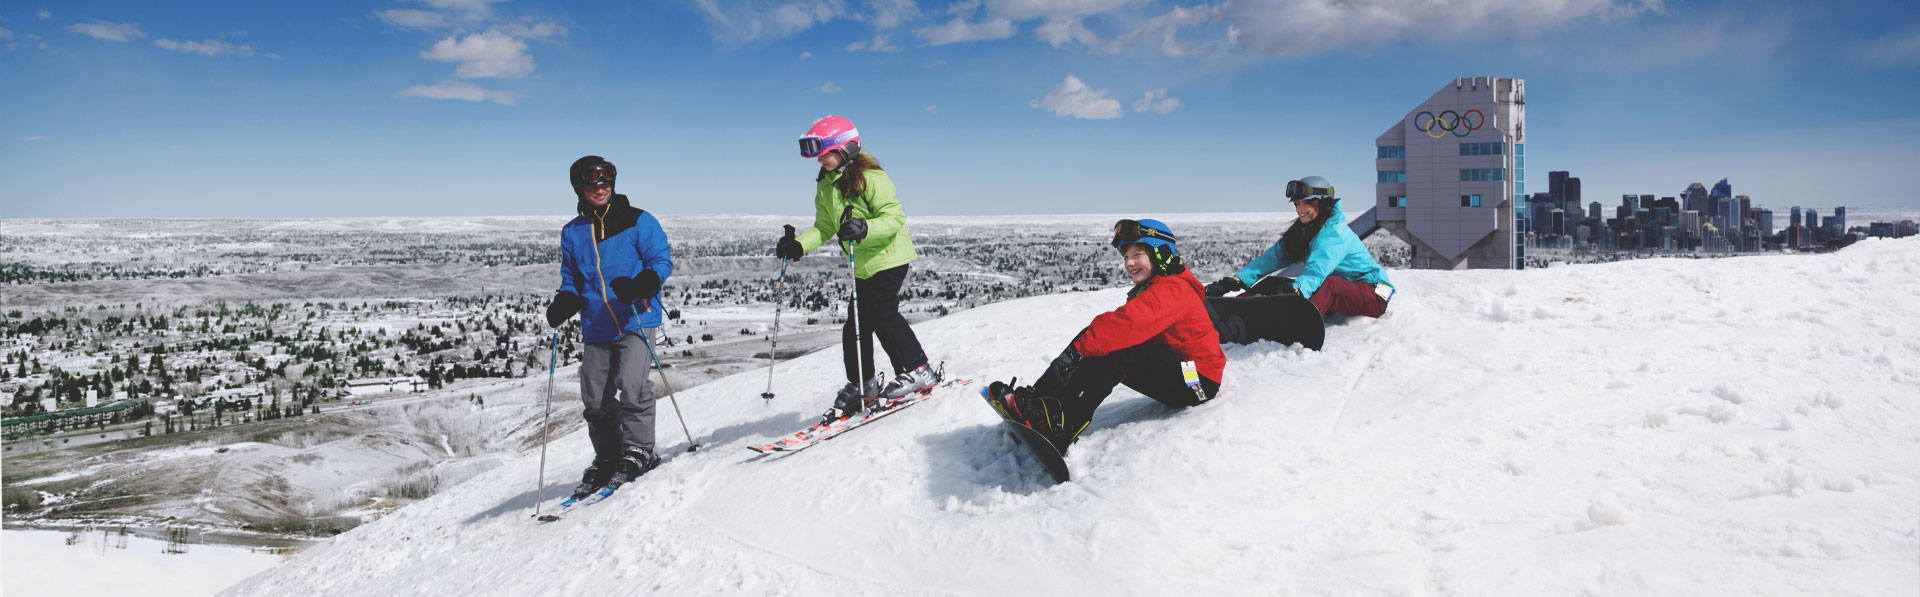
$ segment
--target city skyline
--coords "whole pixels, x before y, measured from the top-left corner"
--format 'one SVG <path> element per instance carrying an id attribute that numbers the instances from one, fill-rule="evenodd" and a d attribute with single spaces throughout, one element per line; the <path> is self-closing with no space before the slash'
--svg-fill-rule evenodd
<path id="1" fill-rule="evenodd" d="M 814 166 L 796 155 L 792 140 L 820 115 L 848 115 L 898 182 L 910 214 L 931 215 L 1166 212 L 1236 212 L 1284 210 L 1285 180 L 1324 175 L 1350 200 L 1367 200 L 1380 113 L 1397 113 L 1455 77 L 1512 77 L 1529 81 L 1531 171 L 1580 171 L 1588 197 L 1659 193 L 1729 177 L 1765 205 L 1886 209 L 1920 205 L 1893 174 L 1920 153 L 1920 119 L 1908 115 L 1920 78 L 1920 10 L 1896 1 L 1813 8 L 1786 3 L 1579 1 L 1548 7 L 1506 0 L 1449 11 L 1393 0 L 1358 7 L 1311 2 L 1180 5 L 1153 1 L 994 0 L 952 3 L 903 0 L 542 5 L 498 0 L 383 1 L 314 6 L 236 6 L 210 12 L 126 1 L 0 8 L 0 76 L 19 84 L 0 104 L 11 117 L 0 130 L 0 217 L 383 217 L 565 214 L 572 206 L 558 173 L 580 154 L 603 154 L 622 166 L 622 190 L 662 213 L 803 213 Z"/>

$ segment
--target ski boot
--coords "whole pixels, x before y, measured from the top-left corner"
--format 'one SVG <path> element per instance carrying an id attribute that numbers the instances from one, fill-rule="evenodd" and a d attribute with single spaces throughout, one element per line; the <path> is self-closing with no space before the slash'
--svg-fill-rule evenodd
<path id="1" fill-rule="evenodd" d="M 611 489 L 617 489 L 623 485 L 636 479 L 659 466 L 660 460 L 651 450 L 631 450 L 626 452 L 620 460 L 616 462 L 615 470 L 611 475 L 605 486 Z"/>
<path id="2" fill-rule="evenodd" d="M 880 393 L 880 398 L 884 401 L 893 401 L 912 393 L 932 387 L 940 383 L 944 378 L 944 368 L 935 369 L 928 364 L 923 364 L 917 368 L 901 373 L 888 383 Z"/>
<path id="3" fill-rule="evenodd" d="M 848 382 L 837 394 L 834 405 L 823 414 L 822 424 L 830 424 L 841 419 L 853 416 L 867 409 L 871 403 L 876 401 L 880 389 L 877 380 L 871 378 L 863 383 Z"/>
<path id="4" fill-rule="evenodd" d="M 575 488 L 571 495 L 572 499 L 582 499 L 607 486 L 619 465 L 619 461 L 596 458 L 594 462 L 584 470 L 581 481 Z"/>

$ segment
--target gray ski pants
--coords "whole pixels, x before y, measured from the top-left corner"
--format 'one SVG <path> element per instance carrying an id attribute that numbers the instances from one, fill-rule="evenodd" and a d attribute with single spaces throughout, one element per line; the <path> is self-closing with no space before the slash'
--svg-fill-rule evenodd
<path id="1" fill-rule="evenodd" d="M 629 333 L 616 341 L 586 344 L 580 367 L 580 394 L 584 404 L 584 416 L 597 459 L 611 460 L 620 458 L 625 451 L 653 451 L 655 446 L 655 400 L 649 375 L 653 363 L 645 341 L 637 334 Z M 650 339 L 658 336 L 658 327 L 644 329 Z"/>

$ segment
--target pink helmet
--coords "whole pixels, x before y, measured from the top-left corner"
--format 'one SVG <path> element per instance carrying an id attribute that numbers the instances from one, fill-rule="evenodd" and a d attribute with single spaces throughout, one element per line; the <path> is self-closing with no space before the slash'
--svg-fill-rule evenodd
<path id="1" fill-rule="evenodd" d="M 828 151 L 841 150 L 851 144 L 855 149 L 850 151 L 857 151 L 859 136 L 857 129 L 847 118 L 831 115 L 816 121 L 799 140 L 801 155 L 806 158 L 816 158 Z"/>

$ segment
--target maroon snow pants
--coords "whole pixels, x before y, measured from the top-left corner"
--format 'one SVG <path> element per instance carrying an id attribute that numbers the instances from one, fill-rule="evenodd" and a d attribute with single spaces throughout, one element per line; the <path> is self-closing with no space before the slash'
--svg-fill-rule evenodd
<path id="1" fill-rule="evenodd" d="M 1309 299 L 1323 314 L 1337 314 L 1378 318 L 1383 314 L 1389 302 L 1377 295 L 1374 286 L 1329 275 Z"/>

